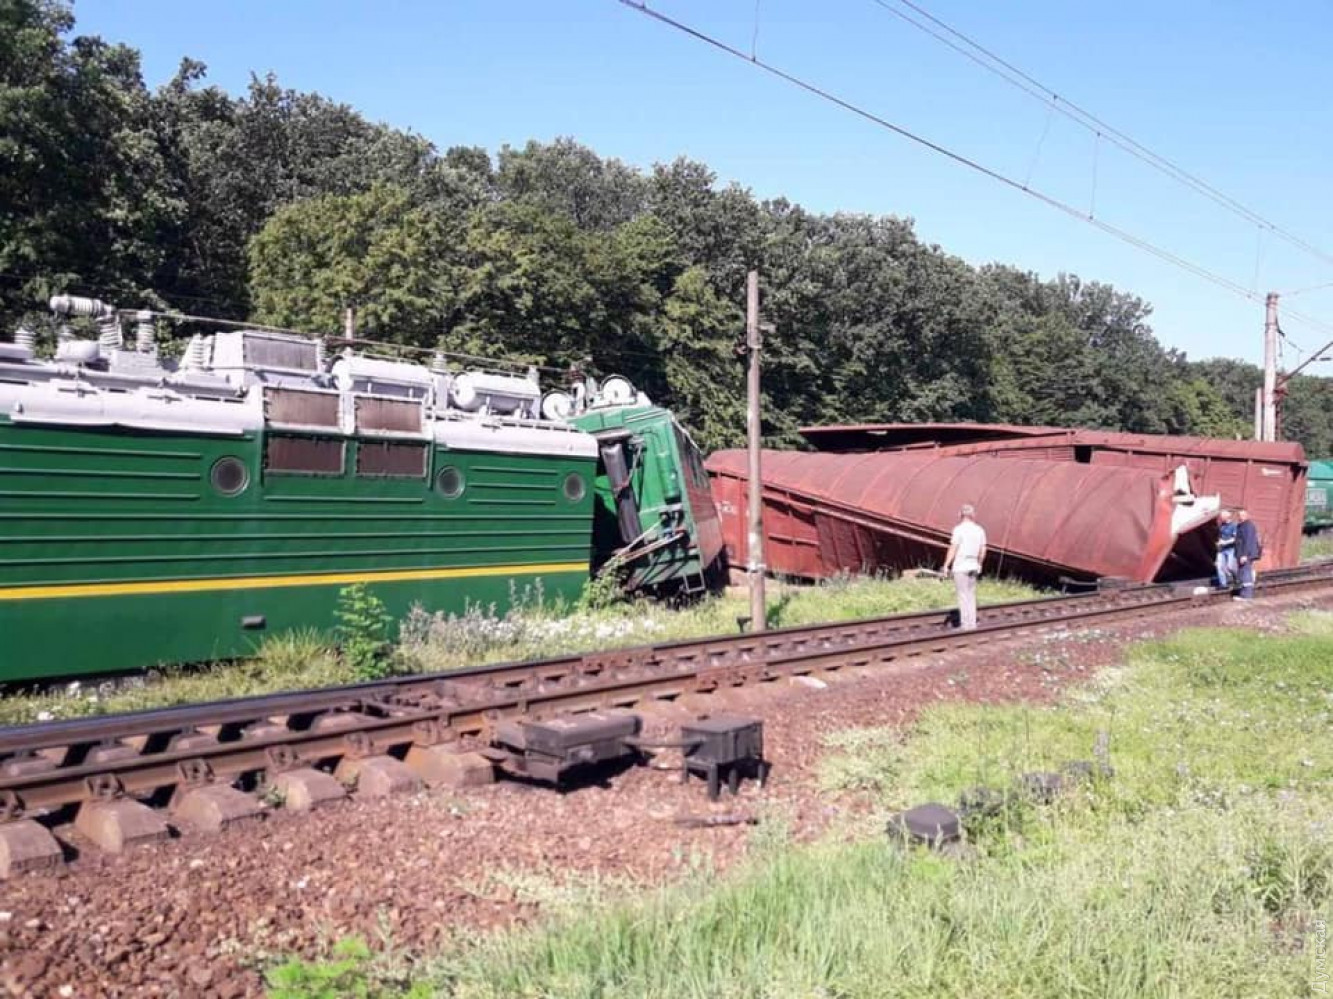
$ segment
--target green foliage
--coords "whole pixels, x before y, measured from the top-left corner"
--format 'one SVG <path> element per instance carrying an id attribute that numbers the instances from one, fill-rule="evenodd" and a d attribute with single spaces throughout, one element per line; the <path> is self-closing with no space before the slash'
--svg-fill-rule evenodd
<path id="1" fill-rule="evenodd" d="M 1333 456 L 1333 379 L 1300 374 L 1288 381 L 1282 409 L 1282 431 L 1284 438 L 1301 442 L 1309 458 L 1316 459 Z M 1249 436 L 1253 425 L 1254 392 L 1263 379 L 1261 369 L 1256 365 L 1229 359 L 1211 359 L 1190 364 L 1189 369 L 1195 377 L 1205 380 L 1216 389 L 1224 401 L 1228 412 L 1235 415 L 1236 424 L 1243 436 Z"/>
<path id="2" fill-rule="evenodd" d="M 1315 561 L 1333 558 L 1333 533 L 1324 532 L 1320 534 L 1308 536 L 1303 539 L 1301 549 L 1301 561 Z"/>
<path id="3" fill-rule="evenodd" d="M 457 296 L 449 289 L 449 268 L 440 266 L 455 235 L 435 210 L 414 206 L 408 190 L 380 183 L 362 194 L 323 195 L 293 203 L 276 211 L 249 244 L 250 286 L 256 317 L 269 324 L 306 328 L 314 332 L 339 328 L 345 306 L 355 306 L 359 326 L 376 332 L 391 331 L 390 340 L 428 341 L 432 327 Z"/>
<path id="4" fill-rule="evenodd" d="M 1154 339 L 1148 302 L 1103 284 L 1064 274 L 1049 280 L 999 264 L 977 268 L 919 239 L 907 218 L 811 213 L 781 198 L 762 202 L 737 184 L 721 186 L 707 165 L 681 158 L 643 172 L 565 138 L 499 149 L 436 148 L 420 136 L 368 121 L 350 107 L 258 77 L 236 98 L 206 82 L 203 64 L 184 58 L 174 79 L 153 93 L 144 86 L 135 49 L 73 34 L 73 16 L 63 0 L 3 0 L 0 11 L 0 326 L 45 321 L 40 302 L 55 290 L 88 292 L 131 306 L 144 302 L 235 318 L 249 316 L 318 333 L 337 331 L 345 306 L 358 309 L 358 330 L 375 339 L 624 374 L 683 419 L 706 450 L 734 445 L 743 437 L 741 333 L 745 272 L 761 269 L 765 320 L 764 435 L 771 444 L 795 444 L 799 427 L 812 423 L 903 420 L 981 420 L 1233 436 L 1250 427 L 1257 368 L 1232 361 L 1190 362 Z M 1333 454 L 1333 381 L 1301 375 L 1290 383 L 1283 426 L 1314 455 Z"/>
<path id="5" fill-rule="evenodd" d="M 328 959 L 315 961 L 292 959 L 273 969 L 267 975 L 267 999 L 431 999 L 435 990 L 424 983 L 410 984 L 391 970 L 386 970 L 363 940 L 356 938 L 347 938 L 335 944 Z"/>
<path id="6" fill-rule="evenodd" d="M 338 604 L 335 614 L 338 622 L 337 631 L 343 658 L 358 679 L 378 679 L 388 675 L 391 662 L 390 629 L 394 622 L 382 601 L 363 584 L 354 584 L 340 590 Z"/>
<path id="7" fill-rule="evenodd" d="M 152 100 L 141 79 L 138 51 L 94 38 L 66 39 L 74 20 L 66 4 L 54 0 L 6 0 L 0 4 L 0 274 L 0 318 L 12 322 L 58 288 L 95 289 L 101 294 L 150 300 L 151 276 L 165 264 L 172 228 L 184 217 L 185 206 L 171 182 L 166 154 L 160 142 Z"/>
<path id="8" fill-rule="evenodd" d="M 279 633 L 265 638 L 250 659 L 202 666 L 166 665 L 155 676 L 127 678 L 88 686 L 77 680 L 60 687 L 25 693 L 11 693 L 0 699 L 0 725 L 25 723 L 165 707 L 282 690 L 318 688 L 348 682 L 352 679 L 326 635 L 310 630 Z"/>
<path id="9" fill-rule="evenodd" d="M 590 576 L 584 585 L 578 601 L 578 609 L 585 611 L 597 611 L 604 610 L 624 601 L 625 595 L 620 575 L 615 569 L 608 567 L 596 575 Z"/>

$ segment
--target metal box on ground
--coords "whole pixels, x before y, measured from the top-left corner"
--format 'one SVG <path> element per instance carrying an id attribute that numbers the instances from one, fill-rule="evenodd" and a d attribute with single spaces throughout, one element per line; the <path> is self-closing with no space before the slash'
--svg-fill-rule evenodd
<path id="1" fill-rule="evenodd" d="M 577 767 L 618 760 L 637 755 L 637 749 L 628 742 L 639 734 L 643 722 L 638 714 L 626 711 L 599 711 L 540 720 L 522 719 L 502 722 L 496 728 L 491 748 L 486 755 L 506 770 L 558 784 L 567 772 Z"/>
<path id="2" fill-rule="evenodd" d="M 725 777 L 730 791 L 736 794 L 743 771 L 753 771 L 762 784 L 766 780 L 769 766 L 763 757 L 763 720 L 746 716 L 714 715 L 701 718 L 681 726 L 681 739 L 684 744 L 682 780 L 687 780 L 690 772 L 702 774 L 708 781 L 710 799 L 719 797 L 721 780 Z"/>
<path id="3" fill-rule="evenodd" d="M 962 834 L 961 819 L 958 813 L 939 803 L 927 803 L 895 814 L 888 820 L 887 831 L 890 837 L 903 843 L 922 844 L 937 848 L 960 839 Z"/>

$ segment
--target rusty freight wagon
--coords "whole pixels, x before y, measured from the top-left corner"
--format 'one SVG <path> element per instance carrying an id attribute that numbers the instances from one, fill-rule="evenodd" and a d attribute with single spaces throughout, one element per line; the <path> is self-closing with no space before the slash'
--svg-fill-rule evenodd
<path id="1" fill-rule="evenodd" d="M 954 424 L 888 425 L 810 428 L 802 432 L 818 453 L 766 451 L 764 462 L 766 563 L 774 573 L 817 579 L 841 572 L 893 571 L 922 565 L 939 566 L 960 503 L 973 502 L 990 535 L 994 570 L 1044 583 L 1111 576 L 1147 581 L 1208 576 L 1218 507 L 1247 505 L 1263 531 L 1269 567 L 1289 566 L 1297 562 L 1306 466 L 1300 446 L 1003 425 Z M 733 565 L 745 561 L 745 466 L 741 452 L 719 452 L 708 463 Z"/>

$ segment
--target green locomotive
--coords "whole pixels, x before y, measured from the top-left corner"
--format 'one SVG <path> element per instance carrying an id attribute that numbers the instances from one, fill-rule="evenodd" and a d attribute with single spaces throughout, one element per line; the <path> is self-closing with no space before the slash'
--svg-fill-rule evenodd
<path id="1" fill-rule="evenodd" d="M 1308 471 L 1304 529 L 1306 533 L 1313 533 L 1333 527 L 1333 460 L 1310 461 Z"/>
<path id="2" fill-rule="evenodd" d="M 700 450 L 668 410 L 654 406 L 622 378 L 612 377 L 601 386 L 603 404 L 586 408 L 571 418 L 572 424 L 597 438 L 600 461 L 596 484 L 596 505 L 593 529 L 594 572 L 618 572 L 627 588 L 654 593 L 669 592 L 691 594 L 710 589 L 725 582 L 724 545 L 720 523 Z"/>
<path id="3" fill-rule="evenodd" d="M 364 583 L 399 617 L 416 602 L 433 611 L 462 611 L 469 602 L 507 606 L 513 594 L 539 587 L 546 597 L 576 597 L 593 567 L 612 563 L 632 587 L 696 588 L 722 556 L 716 516 L 693 447 L 668 412 L 652 406 L 622 379 L 543 396 L 534 371 L 461 370 L 438 355 L 429 366 L 346 349 L 330 358 L 323 341 L 296 334 L 244 328 L 194 335 L 177 364 L 158 358 L 151 313 L 126 314 L 95 300 L 59 296 L 51 301 L 57 315 L 85 317 L 97 325 L 96 341 L 62 333 L 53 359 L 38 359 L 32 334 L 21 330 L 0 356 L 0 682 L 140 669 L 162 663 L 203 661 L 247 655 L 266 633 L 332 626 L 338 592 L 349 584 Z M 609 442 L 581 428 L 622 427 L 616 451 L 634 470 L 628 490 L 643 523 L 630 523 L 625 489 L 612 489 L 602 454 Z M 623 519 L 613 534 L 593 530 L 610 504 Z M 138 319 L 131 342 L 125 335 L 125 319 Z"/>

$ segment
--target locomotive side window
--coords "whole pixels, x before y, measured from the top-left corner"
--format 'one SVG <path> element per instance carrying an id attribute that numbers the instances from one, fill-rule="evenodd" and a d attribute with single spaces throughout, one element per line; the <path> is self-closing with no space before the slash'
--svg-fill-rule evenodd
<path id="1" fill-rule="evenodd" d="M 357 475 L 368 477 L 424 478 L 426 474 L 427 448 L 424 444 L 362 441 L 358 444 L 356 468 Z"/>
<path id="2" fill-rule="evenodd" d="M 693 444 L 692 440 L 677 427 L 675 431 L 676 440 L 681 459 L 687 478 L 692 486 L 698 489 L 705 490 L 709 488 L 708 474 L 704 466 L 698 448 Z"/>
<path id="3" fill-rule="evenodd" d="M 226 496 L 238 495 L 249 486 L 249 472 L 243 461 L 233 456 L 225 456 L 214 462 L 210 471 L 210 483 L 219 494 Z"/>
<path id="4" fill-rule="evenodd" d="M 563 492 L 566 499 L 573 504 L 582 500 L 586 493 L 586 484 L 582 476 L 577 473 L 569 473 L 565 478 L 563 484 Z"/>
<path id="5" fill-rule="evenodd" d="M 290 436 L 269 436 L 265 443 L 265 470 L 269 472 L 295 474 L 342 475 L 344 468 L 344 441 L 336 439 Z"/>
<path id="6" fill-rule="evenodd" d="M 446 498 L 452 499 L 461 496 L 465 488 L 465 481 L 462 471 L 452 466 L 446 466 L 439 471 L 435 481 L 437 491 Z"/>

